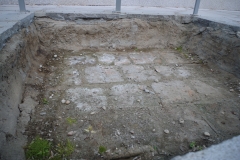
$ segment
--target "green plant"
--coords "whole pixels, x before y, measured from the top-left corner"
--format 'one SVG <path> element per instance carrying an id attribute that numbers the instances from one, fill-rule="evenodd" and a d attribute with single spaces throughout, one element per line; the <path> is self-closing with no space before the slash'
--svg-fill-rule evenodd
<path id="1" fill-rule="evenodd" d="M 43 98 L 42 102 L 43 100 L 43 104 L 48 104 L 48 102 L 46 98 Z"/>
<path id="2" fill-rule="evenodd" d="M 107 148 L 106 150 L 106 147 L 102 146 L 99 146 L 99 151 L 98 151 L 100 154 L 104 154 L 102 153 L 106 152 Z"/>
<path id="3" fill-rule="evenodd" d="M 196 143 L 193 141 L 194 142 L 190 142 L 189 147 L 192 149 L 196 147 Z"/>
<path id="4" fill-rule="evenodd" d="M 177 47 L 176 49 L 178 52 L 182 52 L 183 48 L 182 50 L 182 46 Z"/>
<path id="5" fill-rule="evenodd" d="M 136 53 L 138 50 L 137 46 L 134 50 Z"/>
<path id="6" fill-rule="evenodd" d="M 61 143 L 57 145 L 57 150 L 58 156 L 54 158 L 60 157 L 58 158 L 66 158 L 70 156 L 74 151 L 74 146 L 69 139 L 68 141 L 67 139 L 66 143 Z"/>
<path id="7" fill-rule="evenodd" d="M 197 146 L 197 150 L 200 150 L 198 151 L 203 150 L 203 147 L 201 146 Z"/>
<path id="8" fill-rule="evenodd" d="M 66 120 L 68 124 L 72 125 L 73 124 L 77 122 L 77 120 L 73 118 L 69 117 L 66 119 Z"/>
<path id="9" fill-rule="evenodd" d="M 46 140 L 39 137 L 36 137 L 26 148 L 26 158 L 29 160 L 40 160 L 47 159 L 49 156 L 50 155 L 51 143 L 50 143 Z"/>

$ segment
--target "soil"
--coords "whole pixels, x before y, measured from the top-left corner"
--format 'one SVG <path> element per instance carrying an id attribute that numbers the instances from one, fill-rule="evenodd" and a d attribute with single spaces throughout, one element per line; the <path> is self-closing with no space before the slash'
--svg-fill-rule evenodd
<path id="1" fill-rule="evenodd" d="M 213 63 L 184 48 L 180 47 L 176 40 L 183 42 L 188 38 L 187 32 L 190 30 L 183 25 L 173 22 L 148 22 L 137 19 L 129 20 L 122 20 L 83 25 L 72 22 L 64 22 L 41 18 L 34 21 L 34 27 L 38 32 L 39 46 L 34 59 L 34 64 L 30 69 L 26 80 L 22 103 L 19 108 L 21 113 L 20 120 L 28 124 L 24 133 L 30 143 L 37 135 L 52 142 L 54 146 L 69 139 L 75 145 L 75 150 L 70 159 L 169 159 L 177 155 L 182 155 L 190 151 L 194 151 L 208 147 L 240 134 L 240 112 L 239 108 L 240 100 L 240 80 L 232 74 L 220 69 Z M 104 146 L 107 150 L 103 155 L 98 153 L 100 146 Z M 197 146 L 192 148 L 188 145 L 194 141 Z M 73 123 L 69 123 L 68 118 L 77 120 Z M 206 136 L 203 132 L 208 132 L 211 136 Z M 63 100 L 71 102 L 69 104 L 63 103 Z M 94 130 L 89 132 L 90 125 Z M 25 114 L 27 118 L 23 118 Z"/>

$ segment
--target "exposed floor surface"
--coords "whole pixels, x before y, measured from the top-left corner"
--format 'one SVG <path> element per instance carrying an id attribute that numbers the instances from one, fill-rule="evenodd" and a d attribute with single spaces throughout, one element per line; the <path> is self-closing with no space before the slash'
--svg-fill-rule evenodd
<path id="1" fill-rule="evenodd" d="M 239 112 L 240 97 L 231 89 L 232 85 L 240 86 L 240 81 L 227 73 L 212 69 L 198 62 L 198 58 L 192 55 L 184 55 L 174 50 L 140 50 L 136 49 L 131 50 L 111 51 L 94 51 L 87 50 L 79 51 L 57 50 L 49 55 L 46 62 L 32 71 L 46 72 L 46 76 L 42 81 L 44 90 L 39 98 L 40 103 L 36 108 L 28 129 L 26 133 L 30 140 L 39 134 L 56 144 L 69 138 L 76 147 L 72 158 L 77 159 L 81 158 L 92 159 L 110 158 L 110 159 L 138 157 L 145 159 L 155 159 L 164 158 L 168 159 L 173 156 L 181 155 L 190 151 L 200 150 L 212 144 L 220 142 L 240 133 Z M 102 156 L 98 154 L 99 145 L 107 148 L 107 153 Z M 34 95 L 34 91 L 27 90 L 25 95 Z M 192 141 L 196 146 L 188 148 Z M 71 118 L 74 123 L 68 123 Z M 92 131 L 88 131 L 92 126 Z"/>

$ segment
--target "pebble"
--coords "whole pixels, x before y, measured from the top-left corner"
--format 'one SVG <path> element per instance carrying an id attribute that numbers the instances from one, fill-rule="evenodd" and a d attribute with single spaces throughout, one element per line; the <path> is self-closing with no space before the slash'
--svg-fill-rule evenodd
<path id="1" fill-rule="evenodd" d="M 153 80 L 157 83 L 160 81 L 157 79 Z"/>
<path id="2" fill-rule="evenodd" d="M 181 117 L 179 120 L 180 125 L 181 124 L 185 123 L 184 122 L 184 121 Z"/>
<path id="3" fill-rule="evenodd" d="M 135 139 L 135 136 L 132 135 L 131 138 L 134 139 Z"/>
<path id="4" fill-rule="evenodd" d="M 104 106 L 101 108 L 104 110 L 106 110 L 106 107 Z"/>
<path id="5" fill-rule="evenodd" d="M 204 136 L 210 137 L 210 133 L 208 132 L 204 132 Z"/>
<path id="6" fill-rule="evenodd" d="M 129 132 L 132 134 L 134 134 L 134 131 L 132 130 Z"/>
<path id="7" fill-rule="evenodd" d="M 70 133 L 69 131 L 67 135 L 70 136 L 74 136 L 72 135 L 76 134 L 76 131 L 70 131 Z"/>
<path id="8" fill-rule="evenodd" d="M 164 132 L 164 133 L 169 134 L 170 133 L 169 130 L 165 129 Z"/>
<path id="9" fill-rule="evenodd" d="M 175 64 L 176 67 L 178 67 L 178 64 Z"/>
<path id="10" fill-rule="evenodd" d="M 46 112 L 41 112 L 40 114 L 41 116 L 46 115 Z"/>
<path id="11" fill-rule="evenodd" d="M 63 99 L 62 98 L 61 103 L 65 104 L 67 102 L 65 101 L 67 100 Z"/>
<path id="12" fill-rule="evenodd" d="M 230 92 L 233 92 L 234 90 L 235 89 L 230 89 Z"/>
<path id="13" fill-rule="evenodd" d="M 151 92 L 147 89 L 143 90 L 147 93 L 149 93 Z"/>
<path id="14" fill-rule="evenodd" d="M 57 58 L 59 56 L 55 55 L 54 54 L 54 58 Z"/>
<path id="15" fill-rule="evenodd" d="M 139 98 L 137 101 L 138 102 L 140 102 Z"/>
<path id="16" fill-rule="evenodd" d="M 155 132 L 157 130 L 154 129 L 151 131 Z"/>
<path id="17" fill-rule="evenodd" d="M 97 112 L 92 112 L 89 114 L 93 115 Z"/>
<path id="18" fill-rule="evenodd" d="M 68 99 L 66 102 L 67 105 L 71 103 L 70 102 Z"/>
<path id="19" fill-rule="evenodd" d="M 40 65 L 40 69 L 41 68 L 44 66 Z"/>

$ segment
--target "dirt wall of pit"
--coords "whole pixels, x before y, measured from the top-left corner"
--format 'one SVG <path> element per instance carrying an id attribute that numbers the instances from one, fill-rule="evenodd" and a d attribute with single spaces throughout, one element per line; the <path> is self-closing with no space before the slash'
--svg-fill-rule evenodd
<path id="1" fill-rule="evenodd" d="M 19 160 L 24 159 L 24 155 L 23 148 L 26 142 L 26 137 L 22 134 L 25 130 L 25 126 L 29 119 L 29 115 L 27 115 L 31 113 L 25 114 L 30 106 L 28 105 L 23 108 L 25 108 L 23 112 L 21 112 L 21 103 L 23 103 L 23 97 L 25 89 L 25 84 L 29 71 L 33 66 L 35 62 L 35 58 L 38 49 L 39 43 L 35 27 L 32 25 L 27 28 L 23 28 L 20 32 L 11 37 L 8 41 L 6 45 L 0 52 L 0 74 L 1 78 L 0 85 L 0 100 L 1 104 L 0 113 L 0 159 L 14 159 Z"/>
<path id="2" fill-rule="evenodd" d="M 224 25 L 194 17 L 168 16 L 125 15 L 127 16 L 111 15 L 94 15 L 66 14 L 48 13 L 44 18 L 36 17 L 35 21 L 28 27 L 22 29 L 16 34 L 9 39 L 5 46 L 0 52 L 0 73 L 1 77 L 0 86 L 0 99 L 1 103 L 0 118 L 0 157 L 3 159 L 23 159 L 24 153 L 22 148 L 26 143 L 26 137 L 24 135 L 25 127 L 30 119 L 31 112 L 34 112 L 34 107 L 39 103 L 34 99 L 40 94 L 36 90 L 35 95 L 27 94 L 26 86 L 41 86 L 43 79 L 37 81 L 33 79 L 39 76 L 37 68 L 44 63 L 47 56 L 58 49 L 73 50 L 106 48 L 112 50 L 132 49 L 135 48 L 147 50 L 153 48 L 157 49 L 170 48 L 181 48 L 186 52 L 196 54 L 205 61 L 211 63 L 214 67 L 222 69 L 231 73 L 240 78 L 240 39 L 238 35 L 240 31 L 239 27 Z"/>

